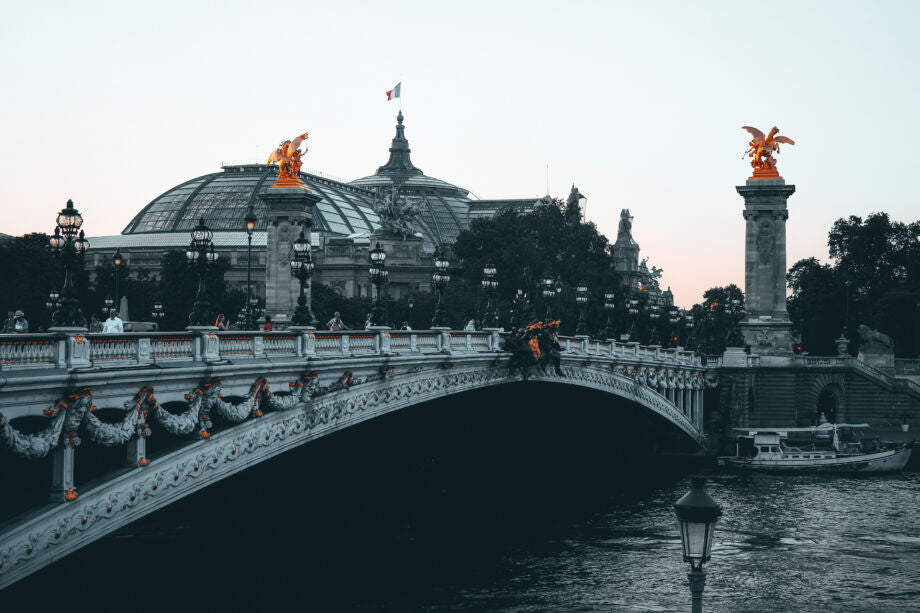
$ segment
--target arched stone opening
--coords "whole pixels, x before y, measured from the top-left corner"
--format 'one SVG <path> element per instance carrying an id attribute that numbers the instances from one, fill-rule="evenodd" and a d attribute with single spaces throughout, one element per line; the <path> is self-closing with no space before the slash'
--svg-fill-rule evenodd
<path id="1" fill-rule="evenodd" d="M 816 425 L 821 422 L 820 417 L 822 413 L 828 422 L 835 423 L 843 419 L 842 412 L 841 394 L 835 385 L 828 385 L 819 393 L 816 403 L 816 407 L 813 419 L 813 424 Z"/>

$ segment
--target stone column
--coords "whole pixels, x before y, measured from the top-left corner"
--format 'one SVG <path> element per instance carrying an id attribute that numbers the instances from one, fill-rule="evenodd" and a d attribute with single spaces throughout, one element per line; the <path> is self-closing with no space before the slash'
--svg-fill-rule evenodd
<path id="1" fill-rule="evenodd" d="M 49 493 L 49 501 L 54 502 L 61 502 L 72 499 L 74 490 L 74 446 L 67 442 L 62 446 L 56 447 L 52 453 L 52 478 L 51 487 Z"/>
<path id="2" fill-rule="evenodd" d="M 299 292 L 299 282 L 290 275 L 290 259 L 293 243 L 299 236 L 302 226 L 305 232 L 305 237 L 309 242 L 313 219 L 313 206 L 322 199 L 307 188 L 301 187 L 272 187 L 258 195 L 266 205 L 267 244 L 266 249 L 266 306 L 265 313 L 271 317 L 275 327 L 285 327 L 295 306 Z M 311 292 L 309 285 L 305 290 L 309 305 Z"/>
<path id="3" fill-rule="evenodd" d="M 746 345 L 750 345 L 752 353 L 770 355 L 792 355 L 791 323 L 786 308 L 786 221 L 788 217 L 787 200 L 795 191 L 795 185 L 787 185 L 782 178 L 748 179 L 746 185 L 735 188 L 745 201 L 744 217 L 746 221 L 745 260 L 745 318 L 741 323 L 741 329 Z"/>
<path id="4" fill-rule="evenodd" d="M 697 392 L 697 400 L 696 423 L 698 428 L 701 429 L 703 428 L 704 418 L 704 390 L 700 388 Z"/>

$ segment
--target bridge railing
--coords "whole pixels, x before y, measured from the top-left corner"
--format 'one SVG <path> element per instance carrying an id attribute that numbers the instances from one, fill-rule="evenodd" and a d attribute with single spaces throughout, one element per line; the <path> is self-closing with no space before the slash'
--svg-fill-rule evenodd
<path id="1" fill-rule="evenodd" d="M 703 367 L 702 357 L 691 351 L 680 349 L 670 349 L 657 346 L 644 346 L 634 342 L 604 341 L 582 337 L 559 336 L 558 340 L 565 351 L 615 358 L 629 358 L 659 362 L 668 362 L 682 365 Z"/>
<path id="2" fill-rule="evenodd" d="M 495 332 L 434 330 L 402 331 L 380 327 L 367 330 L 319 331 L 307 328 L 293 328 L 281 331 L 224 331 L 208 328 L 177 332 L 156 332 L 109 334 L 70 330 L 52 333 L 0 335 L 0 371 L 33 369 L 92 368 L 119 368 L 175 362 L 309 357 L 316 358 L 399 353 L 473 353 L 500 350 L 500 338 Z"/>
<path id="3" fill-rule="evenodd" d="M 502 339 L 511 333 L 489 330 L 480 331 L 428 330 L 406 331 L 377 327 L 366 330 L 322 331 L 306 328 L 292 328 L 280 331 L 219 331 L 211 327 L 178 332 L 155 332 L 108 334 L 69 330 L 56 333 L 14 335 L 0 335 L 0 370 L 83 368 L 111 368 L 184 362 L 278 358 L 332 358 L 346 356 L 411 353 L 476 353 L 502 350 Z M 565 351 L 573 354 L 703 367 L 702 357 L 690 351 L 606 340 L 560 336 L 559 341 Z"/>

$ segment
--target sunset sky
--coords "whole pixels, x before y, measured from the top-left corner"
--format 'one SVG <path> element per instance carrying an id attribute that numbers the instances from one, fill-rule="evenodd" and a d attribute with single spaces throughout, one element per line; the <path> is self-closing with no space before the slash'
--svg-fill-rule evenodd
<path id="1" fill-rule="evenodd" d="M 188 179 L 218 170 L 222 162 L 264 161 L 270 147 L 307 129 L 312 136 L 304 167 L 348 180 L 371 174 L 386 160 L 399 102 L 386 102 L 385 91 L 402 80 L 406 131 L 415 164 L 427 174 L 467 188 L 480 198 L 537 197 L 549 192 L 564 198 L 574 182 L 588 198 L 587 216 L 613 241 L 622 207 L 634 214 L 634 236 L 683 307 L 694 303 L 708 286 L 743 282 L 743 201 L 734 190 L 752 170 L 742 155 L 749 137 L 739 126 L 773 127 L 797 142 L 779 155 L 779 171 L 797 190 L 789 201 L 788 264 L 807 256 L 827 257 L 826 235 L 835 218 L 883 210 L 904 222 L 918 219 L 913 123 L 919 106 L 920 2 L 469 2 L 445 4 L 434 2 L 184 2 L 142 3 L 51 2 L 6 4 L 0 24 L 0 177 L 1 233 L 51 232 L 55 214 L 70 197 L 83 214 L 89 237 L 119 233 L 136 212 L 159 194 Z"/>

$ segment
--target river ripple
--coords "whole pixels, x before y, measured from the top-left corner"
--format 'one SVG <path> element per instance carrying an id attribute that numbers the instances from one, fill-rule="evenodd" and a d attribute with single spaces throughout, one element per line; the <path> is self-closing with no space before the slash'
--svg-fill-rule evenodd
<path id="1" fill-rule="evenodd" d="M 915 471 L 887 477 L 872 477 L 741 475 L 711 479 L 706 489 L 722 505 L 724 514 L 717 528 L 712 561 L 707 566 L 706 609 L 710 611 L 901 611 L 920 609 L 920 476 Z M 672 505 L 690 487 L 687 479 L 634 496 L 615 499 L 601 516 L 568 524 L 557 538 L 509 552 L 488 583 L 460 590 L 431 610 L 486 610 L 512 613 L 555 610 L 687 611 L 690 603 Z"/>

